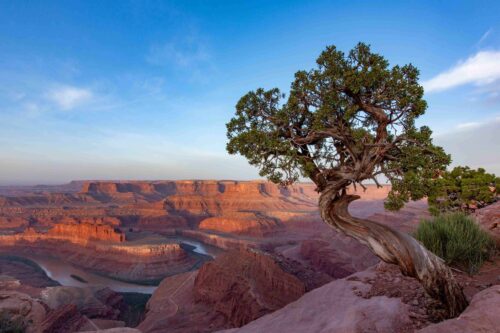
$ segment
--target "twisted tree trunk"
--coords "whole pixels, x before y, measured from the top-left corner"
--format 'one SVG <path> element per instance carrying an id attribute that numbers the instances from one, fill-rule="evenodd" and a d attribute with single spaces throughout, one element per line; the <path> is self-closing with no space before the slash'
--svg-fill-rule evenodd
<path id="1" fill-rule="evenodd" d="M 354 195 L 348 195 L 343 187 L 330 186 L 321 192 L 319 203 L 321 215 L 324 221 L 336 229 L 368 246 L 375 255 L 385 262 L 398 265 L 403 274 L 418 279 L 430 296 L 442 302 L 446 309 L 450 318 L 457 316 L 467 307 L 468 303 L 461 287 L 456 281 L 451 271 L 442 259 L 427 250 L 416 240 L 408 235 L 381 224 L 372 221 L 355 218 L 348 213 L 348 205 L 353 201 L 361 197 Z"/>

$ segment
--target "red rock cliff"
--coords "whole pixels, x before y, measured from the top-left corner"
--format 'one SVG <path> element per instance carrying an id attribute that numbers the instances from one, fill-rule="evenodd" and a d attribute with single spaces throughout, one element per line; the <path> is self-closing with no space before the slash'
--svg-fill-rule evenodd
<path id="1" fill-rule="evenodd" d="M 80 224 L 56 224 L 48 233 L 49 236 L 61 236 L 83 240 L 98 241 L 125 242 L 125 234 L 122 232 L 109 225 L 101 224 L 82 223 Z"/>
<path id="2" fill-rule="evenodd" d="M 284 272 L 269 256 L 246 250 L 229 252 L 219 256 L 214 262 L 207 263 L 200 269 L 194 284 L 194 293 L 196 301 L 210 305 L 214 310 L 224 315 L 230 324 L 237 327 L 245 324 L 265 314 L 280 308 L 297 299 L 305 293 L 305 285 L 294 276 Z"/>

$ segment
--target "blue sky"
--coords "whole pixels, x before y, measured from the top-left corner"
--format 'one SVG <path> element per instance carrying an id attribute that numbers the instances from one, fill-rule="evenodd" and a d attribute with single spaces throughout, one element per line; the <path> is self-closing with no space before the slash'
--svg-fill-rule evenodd
<path id="1" fill-rule="evenodd" d="M 216 178 L 253 179 L 259 176 L 241 157 L 227 155 L 225 151 L 225 123 L 232 116 L 236 102 L 243 94 L 258 87 L 270 88 L 275 86 L 287 91 L 296 70 L 313 68 L 316 58 L 325 46 L 333 44 L 346 52 L 359 41 L 364 41 L 394 64 L 412 63 L 420 69 L 429 109 L 419 122 L 430 126 L 435 132 L 436 141 L 452 154 L 455 163 L 486 167 L 488 171 L 500 174 L 500 30 L 500 3 L 496 1 L 372 1 L 92 1 L 1 1 L 0 7 L 0 184 L 61 183 L 73 179 L 154 179 Z"/>

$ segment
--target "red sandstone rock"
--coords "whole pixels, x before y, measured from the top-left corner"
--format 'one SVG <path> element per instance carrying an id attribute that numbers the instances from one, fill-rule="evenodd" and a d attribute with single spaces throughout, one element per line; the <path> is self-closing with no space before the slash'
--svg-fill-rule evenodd
<path id="1" fill-rule="evenodd" d="M 423 329 L 418 331 L 418 333 L 451 333 L 460 332 L 481 333 L 500 332 L 500 285 L 496 285 L 480 292 L 473 297 L 471 303 L 459 317 L 428 326 Z"/>
<path id="2" fill-rule="evenodd" d="M 317 194 L 312 183 L 301 183 L 284 189 L 268 182 L 258 181 L 156 181 L 149 182 L 130 181 L 113 182 L 86 182 L 80 194 L 70 193 L 49 193 L 30 196 L 25 193 L 21 196 L 8 198 L 0 209 L 0 217 L 17 218 L 33 226 L 34 230 L 28 230 L 23 234 L 0 236 L 0 247 L 10 246 L 13 251 L 31 251 L 35 249 L 40 253 L 55 254 L 79 266 L 111 276 L 128 279 L 158 279 L 170 274 L 186 271 L 196 263 L 176 244 L 144 246 L 124 241 L 123 246 L 110 243 L 123 241 L 124 235 L 115 229 L 127 230 L 127 237 L 134 239 L 137 230 L 148 230 L 175 235 L 176 232 L 224 249 L 253 247 L 258 248 L 267 243 L 286 243 L 291 239 L 298 242 L 330 231 L 317 214 Z M 343 247 L 327 253 L 328 260 L 308 252 L 306 261 L 336 277 L 345 275 L 360 267 L 346 263 L 345 256 L 353 247 Z M 369 185 L 366 192 L 357 191 L 365 199 L 360 207 L 367 203 L 379 207 L 383 198 L 387 194 L 388 188 L 377 189 Z M 355 208 L 356 212 L 366 213 L 362 208 Z M 335 237 L 330 242 L 338 243 Z"/>
<path id="3" fill-rule="evenodd" d="M 209 219 L 202 224 L 203 228 L 219 231 L 227 230 L 231 233 L 248 233 L 260 236 L 276 226 L 281 226 L 280 222 L 306 222 L 319 217 L 305 214 L 309 212 L 317 212 L 317 200 L 318 196 L 312 183 L 300 183 L 284 189 L 272 183 L 260 181 L 155 181 L 151 182 L 131 181 L 120 181 L 116 182 L 84 182 L 80 194 L 66 193 L 50 193 L 12 197 L 0 197 L 0 226 L 13 227 L 21 227 L 30 223 L 39 226 L 51 226 L 55 224 L 100 224 L 138 226 L 155 230 L 176 227 L 187 227 L 187 223 L 195 224 L 204 219 L 213 217 L 218 219 Z M 369 186 L 366 192 L 357 192 L 367 200 L 383 199 L 387 192 L 387 186 L 377 190 L 374 186 Z M 242 221 L 231 222 L 235 215 L 253 211 L 255 218 L 244 217 Z M 242 223 L 249 227 L 239 228 Z M 268 219 L 276 219 L 277 224 Z"/>
<path id="4" fill-rule="evenodd" d="M 46 309 L 40 302 L 26 294 L 14 291 L 8 291 L 0 290 L 0 314 L 2 314 L 3 320 L 27 326 L 26 333 L 37 333 L 39 332 L 38 328 L 44 319 L 46 314 Z"/>
<path id="5" fill-rule="evenodd" d="M 121 242 L 125 242 L 125 234 L 112 226 L 98 222 L 92 223 L 70 224 L 57 224 L 48 232 L 48 236 L 54 236 L 56 237 L 61 236 L 77 240 L 92 241 Z"/>
<path id="6" fill-rule="evenodd" d="M 205 264 L 200 270 L 195 280 L 194 291 L 196 301 L 209 305 L 216 311 L 224 315 L 230 325 L 241 326 L 265 314 L 275 310 L 295 300 L 305 292 L 304 284 L 294 276 L 286 273 L 268 256 L 249 251 L 233 251 L 219 256 L 215 261 Z"/>
<path id="7" fill-rule="evenodd" d="M 0 216 L 0 229 L 16 229 L 24 227 L 27 227 L 29 224 L 28 220 L 23 218 L 17 217 L 4 217 Z"/>
<path id="8" fill-rule="evenodd" d="M 24 286 L 29 286 L 35 288 L 42 288 L 50 286 L 55 286 L 59 285 L 58 283 L 48 277 L 43 270 L 27 262 L 20 260 L 14 260 L 8 257 L 0 257 L 0 276 L 9 276 L 18 280 L 18 282 Z M 2 285 L 0 280 L 0 289 L 2 289 Z M 4 281 L 10 281 L 7 277 Z"/>
<path id="9" fill-rule="evenodd" d="M 143 332 L 139 330 L 134 328 L 124 327 L 117 327 L 119 328 L 101 329 L 103 330 L 100 329 L 96 331 L 83 331 L 81 332 L 94 333 L 143 333 Z"/>
<path id="10" fill-rule="evenodd" d="M 379 261 L 371 252 L 368 248 L 351 238 L 338 234 L 329 241 L 318 239 L 312 239 L 303 241 L 300 246 L 300 255 L 306 260 L 317 270 L 326 273 L 336 279 L 345 277 L 354 273 L 365 269 L 373 265 Z"/>
<path id="11" fill-rule="evenodd" d="M 304 295 L 296 301 L 287 305 L 283 308 L 260 318 L 240 328 L 223 331 L 225 333 L 252 333 L 277 332 L 300 333 L 307 332 L 324 333 L 337 332 L 341 333 L 390 332 L 408 333 L 414 331 L 416 327 L 428 324 L 429 320 L 419 304 L 411 305 L 406 302 L 416 300 L 428 301 L 423 290 L 414 279 L 404 277 L 392 268 L 386 269 L 383 265 L 353 275 L 346 278 L 331 282 Z M 400 294 L 394 294 L 399 290 Z M 380 287 L 383 287 L 380 294 Z"/>
<path id="12" fill-rule="evenodd" d="M 74 305 L 79 313 L 90 318 L 96 318 L 117 319 L 119 314 L 118 308 L 123 299 L 120 295 L 110 290 L 109 288 L 91 287 L 82 288 L 76 287 L 58 286 L 60 287 L 49 287 L 42 291 L 41 298 L 51 309 L 56 310 L 68 305 Z"/>
<path id="13" fill-rule="evenodd" d="M 152 296 L 147 305 L 145 319 L 137 328 L 146 333 L 157 333 L 166 332 L 179 333 L 212 332 L 219 329 L 236 326 L 283 306 L 296 299 L 305 292 L 303 283 L 292 275 L 283 271 L 277 263 L 269 256 L 248 251 L 231 251 L 217 257 L 215 261 L 206 264 L 198 271 L 178 275 L 164 279 Z"/>
<path id="14" fill-rule="evenodd" d="M 500 248 L 500 201 L 480 209 L 476 211 L 475 216 L 476 220 L 484 230 L 491 234 Z"/>
<path id="15" fill-rule="evenodd" d="M 174 333 L 207 333 L 228 327 L 227 323 L 223 316 L 215 312 L 208 306 L 199 302 L 195 302 L 193 291 L 194 281 L 198 272 L 196 271 L 165 278 L 155 291 L 147 304 L 146 308 L 145 319 L 136 327 L 144 333 L 161 333 L 165 332 Z"/>
<path id="16" fill-rule="evenodd" d="M 266 216 L 260 213 L 235 212 L 233 213 L 229 213 L 219 217 L 213 217 L 205 219 L 199 224 L 199 228 L 203 230 L 210 230 L 227 233 L 238 234 L 244 234 L 256 236 L 263 236 L 282 226 L 277 219 Z"/>
<path id="17" fill-rule="evenodd" d="M 130 281 L 156 281 L 169 275 L 182 273 L 191 269 L 197 263 L 198 259 L 188 255 L 178 243 L 155 244 L 131 246 L 127 245 L 94 244 L 90 246 L 82 246 L 55 240 L 42 240 L 35 243 L 29 242 L 17 241 L 14 246 L 6 247 L 4 251 L 15 252 L 19 255 L 29 255 L 35 247 L 38 255 L 56 256 L 77 266 L 86 269 L 114 278 Z"/>
<path id="18" fill-rule="evenodd" d="M 36 329 L 37 332 L 46 333 L 57 333 L 76 332 L 87 323 L 87 319 L 83 317 L 81 313 L 78 310 L 76 305 L 72 304 L 67 304 L 57 309 L 50 312 L 49 313 L 44 320 Z"/>

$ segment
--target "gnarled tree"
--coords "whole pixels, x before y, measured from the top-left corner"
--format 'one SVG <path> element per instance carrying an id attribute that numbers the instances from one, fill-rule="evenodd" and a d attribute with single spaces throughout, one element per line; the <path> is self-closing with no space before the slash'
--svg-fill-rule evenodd
<path id="1" fill-rule="evenodd" d="M 229 142 L 227 146 L 228 153 L 244 155 L 251 164 L 259 167 L 261 175 L 274 182 L 287 185 L 299 180 L 301 176 L 308 177 L 315 183 L 320 194 L 319 207 L 323 220 L 334 228 L 366 245 L 382 260 L 399 266 L 403 274 L 417 278 L 429 294 L 444 304 L 450 317 L 458 316 L 468 304 L 462 290 L 443 260 L 428 251 L 411 236 L 375 222 L 351 216 L 348 211 L 348 204 L 360 197 L 346 192 L 349 186 L 363 186 L 362 182 L 370 180 L 378 184 L 377 178 L 383 176 L 391 182 L 392 188 L 386 202 L 386 208 L 399 210 L 407 201 L 420 199 L 427 195 L 433 180 L 450 163 L 450 157 L 439 147 L 433 145 L 429 127 L 415 127 L 415 119 L 425 113 L 426 103 L 423 99 L 423 89 L 418 83 L 418 70 L 411 65 L 389 67 L 388 62 L 380 55 L 372 53 L 368 45 L 360 43 L 346 55 L 331 45 L 317 58 L 317 69 L 296 72 L 288 98 L 276 88 L 270 90 L 258 89 L 243 96 L 237 104 L 235 117 L 227 124 Z"/>

